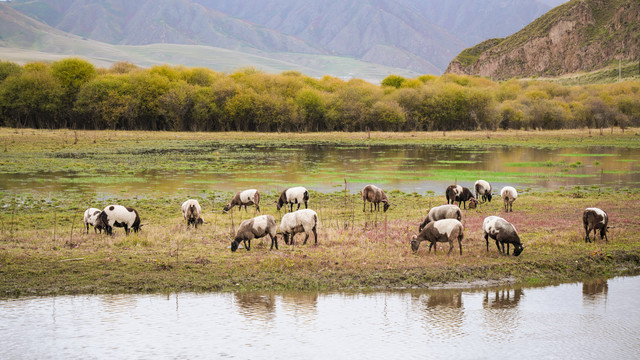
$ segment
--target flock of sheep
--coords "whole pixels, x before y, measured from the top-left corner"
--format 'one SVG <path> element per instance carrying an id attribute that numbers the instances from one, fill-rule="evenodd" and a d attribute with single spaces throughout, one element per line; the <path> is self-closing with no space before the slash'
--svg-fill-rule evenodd
<path id="1" fill-rule="evenodd" d="M 448 254 L 452 252 L 456 239 L 462 256 L 462 242 L 464 234 L 460 204 L 466 209 L 467 201 L 470 208 L 476 208 L 479 199 L 490 202 L 492 198 L 492 187 L 487 181 L 479 180 L 474 183 L 475 196 L 468 188 L 457 185 L 450 185 L 445 192 L 447 204 L 431 208 L 419 229 L 419 234 L 411 237 L 411 248 L 416 253 L 422 241 L 429 241 L 429 253 L 437 242 L 447 242 L 451 245 Z M 281 218 L 280 231 L 286 245 L 294 245 L 294 236 L 299 233 L 305 233 L 304 245 L 312 232 L 317 245 L 317 234 L 318 216 L 316 212 L 307 208 L 310 197 L 307 189 L 303 187 L 294 187 L 283 190 L 276 203 L 277 211 L 289 204 L 289 211 Z M 90 208 L 85 211 L 83 220 L 88 233 L 91 224 L 96 232 L 104 229 L 107 234 L 112 234 L 113 227 L 124 227 L 126 234 L 131 230 L 138 232 L 141 226 L 139 214 L 135 209 L 119 205 L 111 205 L 102 210 Z M 261 215 L 241 222 L 231 245 L 231 250 L 236 251 L 242 241 L 245 249 L 250 250 L 251 240 L 269 236 L 271 240 L 271 249 L 278 248 L 277 226 L 275 218 L 270 215 Z M 495 240 L 498 251 L 508 255 L 510 245 L 514 246 L 513 255 L 518 256 L 524 249 L 514 225 L 499 216 L 488 216 L 483 221 L 482 230 L 488 252 L 489 248 L 489 237 Z M 608 215 L 600 208 L 586 208 L 583 213 L 583 223 L 586 233 L 585 242 L 590 242 L 589 234 L 593 231 L 595 240 L 597 231 L 600 231 L 600 237 L 607 241 Z M 385 191 L 374 185 L 366 185 L 360 193 L 363 200 L 363 211 L 366 211 L 366 202 L 370 202 L 370 211 L 378 210 L 381 202 L 385 213 L 391 205 Z M 239 209 L 254 205 L 259 213 L 261 194 L 254 188 L 236 193 L 229 203 L 224 206 L 224 211 L 228 211 L 237 205 Z M 196 199 L 189 199 L 182 204 L 182 214 L 188 225 L 198 226 L 203 223 L 201 207 Z M 506 212 L 513 211 L 512 206 L 518 195 L 516 189 L 506 185 L 500 192 Z M 297 210 L 293 211 L 293 205 L 297 203 Z M 301 203 L 305 205 L 305 209 L 300 210 Z"/>

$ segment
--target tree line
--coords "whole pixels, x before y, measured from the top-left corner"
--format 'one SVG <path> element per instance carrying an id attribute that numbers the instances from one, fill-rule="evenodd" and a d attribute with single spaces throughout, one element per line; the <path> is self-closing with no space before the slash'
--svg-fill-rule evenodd
<path id="1" fill-rule="evenodd" d="M 414 131 L 419 130 L 436 131 L 467 130 L 590 128 L 640 126 L 640 81 L 633 81 L 600 85 L 566 86 L 547 81 L 513 79 L 505 82 L 495 82 L 481 77 L 447 74 L 440 76 L 426 75 L 411 79 L 391 74 L 378 85 L 357 79 L 345 80 L 329 76 L 317 79 L 292 71 L 270 75 L 252 68 L 244 68 L 228 74 L 208 69 L 166 65 L 142 68 L 126 62 L 116 63 L 109 68 L 96 68 L 89 62 L 76 58 L 68 58 L 51 63 L 35 62 L 23 65 L 0 61 L 0 124 L 10 127 L 194 131 L 263 131 L 267 132 L 332 131 Z"/>

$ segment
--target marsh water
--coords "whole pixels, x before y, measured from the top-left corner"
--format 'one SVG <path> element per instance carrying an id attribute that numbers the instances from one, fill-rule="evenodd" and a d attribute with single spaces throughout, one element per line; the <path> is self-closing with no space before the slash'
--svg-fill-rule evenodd
<path id="1" fill-rule="evenodd" d="M 348 190 L 356 194 L 365 184 L 374 183 L 384 188 L 424 194 L 430 191 L 441 193 L 446 186 L 455 182 L 470 187 L 480 178 L 490 181 L 496 190 L 507 184 L 524 189 L 553 189 L 577 186 L 612 187 L 636 187 L 640 182 L 640 149 L 601 147 L 590 148 L 476 147 L 401 145 L 357 146 L 345 146 L 318 144 L 303 144 L 292 146 L 255 146 L 221 145 L 214 143 L 196 143 L 186 147 L 180 144 L 171 148 L 118 151 L 111 153 L 52 153 L 39 160 L 37 172 L 30 166 L 24 174 L 19 171 L 0 173 L 0 191 L 71 191 L 105 193 L 126 192 L 134 188 L 137 194 L 157 192 L 167 194 L 182 192 L 214 191 L 234 191 L 247 188 L 257 188 L 264 192 L 279 191 L 288 186 L 302 185 L 314 191 L 331 192 L 344 189 L 346 179 Z"/>
<path id="2" fill-rule="evenodd" d="M 640 354 L 640 299 L 640 277 L 622 277 L 611 279 L 543 287 L 514 287 L 474 290 L 434 290 L 357 293 L 229 293 L 150 295 L 93 295 L 8 299 L 0 300 L 0 357 L 7 359 L 83 358 L 186 358 L 369 359 L 426 358 L 475 359 L 514 356 L 520 359 L 556 358 L 561 359 L 634 359 Z"/>

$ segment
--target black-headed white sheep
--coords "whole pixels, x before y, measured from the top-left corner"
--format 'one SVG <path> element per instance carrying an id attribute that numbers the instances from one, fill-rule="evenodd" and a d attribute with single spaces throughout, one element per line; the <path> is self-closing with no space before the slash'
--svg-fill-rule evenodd
<path id="1" fill-rule="evenodd" d="M 276 204 L 277 210 L 280 210 L 285 204 L 290 204 L 290 211 L 293 211 L 293 204 L 298 204 L 297 210 L 299 210 L 302 203 L 304 203 L 306 210 L 310 198 L 309 193 L 307 189 L 303 187 L 294 187 L 283 190 Z"/>
<path id="2" fill-rule="evenodd" d="M 315 211 L 308 209 L 297 210 L 297 211 L 285 214 L 281 219 L 280 230 L 282 232 L 284 240 L 287 245 L 294 245 L 294 238 L 295 234 L 304 232 L 306 236 L 303 245 L 306 244 L 307 241 L 311 232 L 313 232 L 316 245 L 318 238 L 317 233 L 318 217 Z M 289 241 L 289 236 L 291 237 Z"/>
<path id="3" fill-rule="evenodd" d="M 94 208 L 90 208 L 84 211 L 84 215 L 83 222 L 86 228 L 87 234 L 89 233 L 89 225 L 93 225 L 95 233 L 99 230 L 101 234 L 103 228 L 101 224 L 98 220 L 101 210 Z"/>
<path id="4" fill-rule="evenodd" d="M 360 193 L 362 197 L 363 201 L 363 212 L 365 212 L 366 206 L 366 202 L 369 201 L 370 203 L 370 211 L 372 212 L 374 208 L 379 212 L 379 205 L 382 201 L 383 205 L 383 212 L 386 212 L 390 206 L 388 198 L 384 191 L 380 188 L 374 185 L 366 185 Z"/>
<path id="5" fill-rule="evenodd" d="M 505 212 L 513 211 L 512 206 L 513 202 L 517 199 L 518 194 L 515 188 L 510 186 L 506 186 L 502 188 L 500 193 L 502 198 L 504 202 Z"/>
<path id="6" fill-rule="evenodd" d="M 585 242 L 591 242 L 589 235 L 592 230 L 594 232 L 594 241 L 596 237 L 597 230 L 600 230 L 600 234 L 601 240 L 604 239 L 608 242 L 607 232 L 609 227 L 608 226 L 608 216 L 606 212 L 598 208 L 593 207 L 591 208 L 586 208 L 583 213 L 583 222 L 584 228 L 586 233 Z"/>
<path id="7" fill-rule="evenodd" d="M 482 199 L 483 202 L 487 202 L 485 201 L 491 202 L 492 198 L 492 188 L 490 183 L 484 180 L 477 180 L 474 185 L 476 199 Z"/>
<path id="8" fill-rule="evenodd" d="M 460 208 L 454 204 L 447 204 L 445 205 L 437 206 L 430 209 L 427 216 L 418 228 L 420 233 L 428 223 L 439 220 L 446 219 L 455 219 L 461 222 L 461 217 L 462 217 Z"/>
<path id="9" fill-rule="evenodd" d="M 228 204 L 224 206 L 223 211 L 228 211 L 235 206 L 239 206 L 238 207 L 240 211 L 243 205 L 247 212 L 247 206 L 254 205 L 256 206 L 256 209 L 259 213 L 260 211 L 259 203 L 260 205 L 261 196 L 258 190 L 254 189 L 250 189 L 239 192 L 237 192 Z"/>
<path id="10" fill-rule="evenodd" d="M 205 223 L 201 217 L 202 213 L 201 206 L 197 200 L 193 199 L 189 199 L 184 202 L 181 206 L 182 215 L 187 222 L 187 227 L 192 224 L 196 229 L 198 225 Z"/>
<path id="11" fill-rule="evenodd" d="M 454 204 L 456 200 L 458 204 L 462 203 L 465 210 L 466 208 L 466 202 L 469 201 L 469 205 L 470 209 L 475 209 L 477 205 L 477 202 L 472 193 L 468 188 L 457 185 L 449 185 L 446 190 L 445 193 L 447 201 L 447 205 L 448 203 Z"/>
<path id="12" fill-rule="evenodd" d="M 271 239 L 271 250 L 274 246 L 278 249 L 277 237 L 276 233 L 277 229 L 277 225 L 273 216 L 269 215 L 262 215 L 249 219 L 245 220 L 240 224 L 235 237 L 231 244 L 232 253 L 236 251 L 240 243 L 243 242 L 246 250 L 250 251 L 250 244 L 252 239 L 257 239 L 269 235 Z"/>
<path id="13" fill-rule="evenodd" d="M 503 218 L 496 216 L 490 216 L 484 219 L 482 228 L 484 237 L 486 242 L 487 251 L 489 250 L 488 239 L 490 237 L 495 240 L 498 251 L 507 255 L 509 254 L 509 245 L 513 244 L 514 248 L 513 255 L 516 256 L 520 255 L 524 248 L 515 227 Z M 505 243 L 507 245 L 506 254 L 504 247 Z"/>
<path id="14" fill-rule="evenodd" d="M 459 244 L 460 252 L 462 256 L 462 242 L 464 235 L 464 229 L 462 223 L 455 219 L 443 219 L 428 223 L 422 231 L 418 235 L 414 235 L 411 240 L 411 247 L 413 252 L 417 251 L 421 241 L 430 241 L 429 249 L 429 253 L 435 245 L 434 252 L 435 253 L 437 247 L 436 242 L 449 242 L 450 246 L 448 255 L 450 255 L 454 247 L 453 241 L 457 239 Z"/>
<path id="15" fill-rule="evenodd" d="M 112 235 L 113 227 L 124 227 L 127 235 L 129 234 L 130 229 L 137 233 L 141 227 L 139 214 L 135 209 L 119 205 L 109 205 L 100 213 L 99 220 L 100 224 L 108 235 Z"/>

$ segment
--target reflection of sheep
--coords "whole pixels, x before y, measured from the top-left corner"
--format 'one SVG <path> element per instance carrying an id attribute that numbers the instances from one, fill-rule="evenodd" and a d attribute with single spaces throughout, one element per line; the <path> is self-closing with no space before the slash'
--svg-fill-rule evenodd
<path id="1" fill-rule="evenodd" d="M 411 247 L 414 253 L 418 250 L 421 241 L 430 241 L 429 250 L 429 254 L 432 247 L 436 246 L 436 242 L 449 242 L 450 244 L 448 255 L 451 253 L 454 247 L 453 241 L 457 239 L 459 244 L 460 252 L 462 256 L 462 241 L 464 236 L 462 223 L 455 219 L 444 219 L 428 223 L 425 228 L 421 231 L 419 235 L 414 235 L 411 240 Z"/>
<path id="2" fill-rule="evenodd" d="M 107 234 L 112 236 L 113 227 L 124 227 L 127 235 L 129 234 L 129 230 L 132 229 L 137 233 L 140 229 L 140 218 L 137 211 L 135 209 L 119 205 L 109 205 L 101 212 L 99 217 L 100 225 L 104 227 Z"/>
<path id="3" fill-rule="evenodd" d="M 194 199 L 189 199 L 182 204 L 181 208 L 184 219 L 187 220 L 187 227 L 192 224 L 193 224 L 196 229 L 199 224 L 203 224 L 203 220 L 201 217 L 202 211 L 198 201 Z"/>
<path id="4" fill-rule="evenodd" d="M 315 240 L 315 244 L 317 244 L 317 233 L 318 217 L 315 211 L 308 209 L 304 209 L 289 213 L 284 215 L 281 220 L 280 229 L 283 235 L 284 240 L 287 245 L 294 245 L 294 238 L 295 234 L 304 232 L 306 236 L 303 244 L 306 244 L 309 237 L 309 233 L 313 232 Z M 289 236 L 291 236 L 290 242 L 289 240 Z"/>
<path id="5" fill-rule="evenodd" d="M 306 209 L 310 198 L 309 193 L 306 188 L 302 187 L 294 187 L 286 189 L 282 192 L 280 197 L 277 202 L 277 210 L 279 210 L 286 204 L 290 204 L 290 211 L 293 211 L 293 203 L 298 204 L 297 208 L 299 211 L 301 203 L 304 203 Z"/>
<path id="6" fill-rule="evenodd" d="M 426 218 L 419 227 L 419 232 L 421 232 L 426 225 L 431 222 L 444 219 L 455 219 L 459 221 L 461 220 L 461 211 L 457 205 L 453 204 L 448 204 L 439 206 L 430 209 Z"/>
<path id="7" fill-rule="evenodd" d="M 600 234 L 601 240 L 604 239 L 608 242 L 607 232 L 608 228 L 608 216 L 606 212 L 598 208 L 586 208 L 583 213 L 583 222 L 584 228 L 586 233 L 585 242 L 591 242 L 588 234 L 592 231 L 594 232 L 594 241 L 596 237 L 596 231 L 600 229 Z"/>
<path id="8" fill-rule="evenodd" d="M 231 244 L 232 253 L 236 251 L 240 242 L 243 242 L 245 248 L 248 252 L 250 249 L 250 243 L 252 239 L 257 239 L 269 235 L 271 239 L 271 249 L 275 246 L 277 250 L 278 248 L 276 233 L 277 226 L 274 217 L 270 215 L 263 215 L 243 221 L 238 228 L 235 238 Z"/>
<path id="9" fill-rule="evenodd" d="M 225 212 L 230 210 L 233 206 L 239 206 L 239 211 L 244 204 L 245 211 L 247 211 L 247 206 L 256 204 L 256 210 L 260 213 L 260 209 L 259 205 L 261 197 L 260 193 L 255 189 L 249 189 L 236 193 L 229 203 L 222 208 Z"/>
<path id="10" fill-rule="evenodd" d="M 488 242 L 488 238 L 490 237 L 496 241 L 496 245 L 500 253 L 509 254 L 509 244 L 514 244 L 514 250 L 513 255 L 518 256 L 522 252 L 524 247 L 521 243 L 519 236 L 514 226 L 503 218 L 496 216 L 490 216 L 484 219 L 482 228 L 483 230 L 483 236 L 486 241 L 487 252 L 489 247 Z M 504 248 L 505 242 L 507 245 L 507 249 L 505 253 Z"/>
<path id="11" fill-rule="evenodd" d="M 388 198 L 384 191 L 380 188 L 374 185 L 366 185 L 360 193 L 362 197 L 363 201 L 363 212 L 365 212 L 365 207 L 367 201 L 371 202 L 370 207 L 370 212 L 372 212 L 374 208 L 379 212 L 379 204 L 380 202 L 384 203 L 383 208 L 383 212 L 386 212 L 390 206 Z"/>
<path id="12" fill-rule="evenodd" d="M 88 208 L 84 213 L 83 223 L 86 226 L 87 234 L 89 233 L 89 225 L 92 225 L 94 228 L 94 232 L 98 233 L 98 229 L 99 230 L 101 234 L 103 228 L 101 224 L 98 220 L 101 210 L 100 210 L 96 208 Z"/>
<path id="13" fill-rule="evenodd" d="M 505 211 L 507 212 L 511 211 L 512 213 L 512 205 L 513 203 L 516 199 L 518 195 L 516 189 L 510 186 L 506 186 L 504 187 L 503 187 L 500 193 L 502 198 L 504 202 Z"/>
<path id="14" fill-rule="evenodd" d="M 492 196 L 492 189 L 491 184 L 484 180 L 479 180 L 474 183 L 475 195 L 476 199 L 482 199 L 483 202 L 487 202 L 485 201 L 491 202 Z"/>

